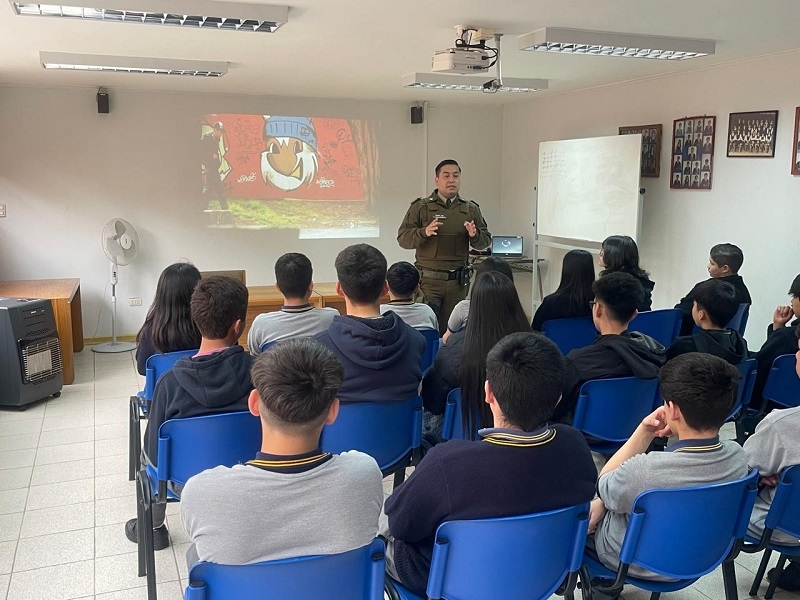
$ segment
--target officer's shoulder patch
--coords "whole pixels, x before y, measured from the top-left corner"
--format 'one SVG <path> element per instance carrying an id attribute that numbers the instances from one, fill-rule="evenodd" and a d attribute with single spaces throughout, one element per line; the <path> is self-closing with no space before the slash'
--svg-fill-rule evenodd
<path id="1" fill-rule="evenodd" d="M 470 204 L 474 204 L 474 205 L 479 208 L 480 205 L 475 201 L 473 200 L 468 200 L 469 205 Z"/>
<path id="2" fill-rule="evenodd" d="M 411 202 L 411 205 L 413 205 L 419 202 L 424 201 L 428 199 L 427 197 L 418 197 Z"/>

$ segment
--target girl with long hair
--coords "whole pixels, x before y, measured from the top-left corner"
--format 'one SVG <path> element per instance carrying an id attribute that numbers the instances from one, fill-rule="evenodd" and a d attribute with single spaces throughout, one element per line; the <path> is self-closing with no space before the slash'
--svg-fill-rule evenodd
<path id="1" fill-rule="evenodd" d="M 590 252 L 583 250 L 572 250 L 567 252 L 563 259 L 560 283 L 556 291 L 543 299 L 534 316 L 531 327 L 535 331 L 541 331 L 543 324 L 547 321 L 555 319 L 581 317 L 591 317 L 591 309 L 590 302 L 593 298 L 592 285 L 595 278 L 594 261 Z"/>

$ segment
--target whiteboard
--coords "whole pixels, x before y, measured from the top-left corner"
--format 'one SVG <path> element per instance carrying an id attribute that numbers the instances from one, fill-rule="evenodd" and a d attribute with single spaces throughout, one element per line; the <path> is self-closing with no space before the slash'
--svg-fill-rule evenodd
<path id="1" fill-rule="evenodd" d="M 628 235 L 638 241 L 641 213 L 640 185 L 641 134 L 542 142 L 539 148 L 538 193 L 536 224 L 538 236 L 548 236 L 600 243 L 610 235 Z"/>

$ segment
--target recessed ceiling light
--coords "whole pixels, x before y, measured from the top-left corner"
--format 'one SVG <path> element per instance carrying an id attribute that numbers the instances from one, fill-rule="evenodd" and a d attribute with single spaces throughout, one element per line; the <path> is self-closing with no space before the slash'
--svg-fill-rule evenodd
<path id="1" fill-rule="evenodd" d="M 177 75 L 207 77 L 222 77 L 227 71 L 228 63 L 219 61 L 208 61 L 138 57 L 113 56 L 103 55 L 50 52 L 40 52 L 40 62 L 45 69 L 56 69 L 82 71 Z"/>
<path id="2" fill-rule="evenodd" d="M 481 77 L 428 73 L 414 73 L 403 77 L 403 87 L 431 89 L 462 90 L 467 91 L 506 92 L 516 93 L 533 92 L 547 89 L 549 80 L 543 79 L 511 78 L 503 77 L 501 87 L 496 87 L 490 84 L 496 79 L 486 76 Z"/>
<path id="3" fill-rule="evenodd" d="M 87 6 L 83 3 L 51 4 L 25 3 L 11 0 L 11 6 L 18 15 L 71 18 L 89 21 L 103 21 L 177 26 L 208 29 L 257 32 L 273 32 L 288 21 L 288 7 L 243 3 L 219 2 L 208 0 L 102 0 L 102 6 Z"/>
<path id="4" fill-rule="evenodd" d="M 715 54 L 715 41 L 704 40 L 603 32 L 547 27 L 518 37 L 518 49 L 528 51 L 627 57 L 670 60 L 685 60 Z"/>

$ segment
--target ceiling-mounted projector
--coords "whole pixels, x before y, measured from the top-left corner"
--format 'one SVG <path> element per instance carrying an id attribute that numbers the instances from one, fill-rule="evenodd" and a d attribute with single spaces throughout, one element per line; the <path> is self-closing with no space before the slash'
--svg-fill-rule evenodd
<path id="1" fill-rule="evenodd" d="M 473 48 L 469 49 L 457 48 L 450 48 L 440 51 L 436 51 L 433 57 L 431 71 L 436 72 L 466 74 L 484 72 L 488 71 L 493 57 L 486 50 Z"/>

